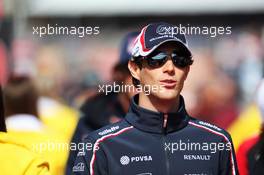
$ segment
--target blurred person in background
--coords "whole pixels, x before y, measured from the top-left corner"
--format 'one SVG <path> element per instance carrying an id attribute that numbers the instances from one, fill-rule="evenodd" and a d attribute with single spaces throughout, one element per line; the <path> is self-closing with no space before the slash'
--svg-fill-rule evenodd
<path id="1" fill-rule="evenodd" d="M 4 88 L 4 96 L 5 113 L 6 125 L 10 139 L 14 139 L 18 143 L 26 146 L 27 148 L 45 158 L 50 164 L 50 170 L 51 174 L 58 175 L 63 174 L 67 158 L 68 151 L 67 147 L 60 147 L 55 144 L 65 144 L 65 140 L 63 136 L 59 133 L 53 130 L 48 127 L 40 120 L 37 105 L 39 95 L 35 86 L 31 79 L 29 77 L 21 75 L 11 75 L 8 80 Z"/>
<path id="2" fill-rule="evenodd" d="M 2 94 L 2 89 L 0 85 L 0 156 L 1 154 L 0 159 L 1 163 L 0 166 L 1 174 L 4 175 L 50 175 L 49 168 L 49 163 L 44 159 L 35 153 L 34 153 L 24 145 L 16 141 L 18 140 L 12 137 L 11 138 L 7 132 L 6 134 L 6 130 L 4 114 L 4 110 Z"/>
<path id="3" fill-rule="evenodd" d="M 48 46 L 42 47 L 39 49 L 35 59 L 36 61 L 36 66 L 37 74 L 33 77 L 40 96 L 38 103 L 39 118 L 43 121 L 44 124 L 64 137 L 65 141 L 69 143 L 72 137 L 74 130 L 76 126 L 79 114 L 77 111 L 66 104 L 62 97 L 62 89 L 64 88 L 65 74 L 65 63 L 63 57 L 63 51 L 57 46 L 50 45 Z"/>
<path id="4" fill-rule="evenodd" d="M 259 109 L 262 120 L 261 128 L 260 130 L 260 134 L 258 134 L 247 139 L 240 145 L 237 152 L 238 166 L 241 175 L 262 175 L 264 171 L 264 79 L 263 79 L 260 84 L 257 90 L 256 97 L 255 101 L 258 108 Z"/>
<path id="5" fill-rule="evenodd" d="M 262 123 L 262 119 L 261 114 L 256 102 L 251 98 L 255 96 L 256 88 L 262 78 L 263 74 L 264 67 L 263 36 L 263 30 L 261 31 L 256 27 L 251 26 L 247 26 L 247 30 L 241 30 L 238 34 L 237 40 L 235 41 L 236 47 L 227 49 L 228 51 L 233 53 L 234 60 L 238 60 L 238 63 L 236 63 L 236 76 L 240 93 L 238 98 L 238 102 L 242 108 L 238 118 L 232 123 L 228 129 L 233 138 L 235 149 L 236 149 L 244 142 L 249 138 L 255 135 L 258 135 L 261 128 Z M 231 63 L 225 59 L 232 58 L 223 56 L 220 58 L 226 58 L 222 61 Z"/>
<path id="6" fill-rule="evenodd" d="M 123 92 L 115 93 L 117 92 L 112 92 L 106 95 L 104 94 L 99 94 L 89 99 L 84 103 L 80 109 L 83 116 L 80 119 L 76 128 L 72 141 L 73 143 L 77 143 L 81 142 L 83 138 L 91 132 L 109 124 L 114 123 L 122 119 L 128 110 L 129 106 L 130 100 L 134 92 L 128 92 Z M 131 50 L 135 39 L 139 32 L 130 32 L 122 40 L 120 49 L 119 62 L 113 67 L 112 74 L 112 81 L 120 85 L 132 85 L 133 87 L 131 76 L 127 66 L 128 61 L 131 57 Z M 70 151 L 70 155 L 68 159 L 67 166 L 66 174 L 68 175 L 72 174 L 72 170 L 74 163 L 78 150 Z"/>

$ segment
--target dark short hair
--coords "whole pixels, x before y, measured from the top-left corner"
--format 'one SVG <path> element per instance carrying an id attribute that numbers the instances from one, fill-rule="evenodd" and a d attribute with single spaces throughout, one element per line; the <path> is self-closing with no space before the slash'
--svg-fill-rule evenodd
<path id="1" fill-rule="evenodd" d="M 141 70 L 142 66 L 141 57 L 132 57 L 131 60 L 134 64 L 135 63 Z M 132 76 L 132 82 L 135 87 L 138 87 L 140 85 L 140 81 Z"/>
<path id="2" fill-rule="evenodd" d="M 5 99 L 4 103 L 6 111 L 5 112 L 5 116 L 7 116 L 24 113 L 25 114 L 30 114 L 35 116 L 38 117 L 37 106 L 38 95 L 37 91 L 33 82 L 29 77 L 25 76 L 20 76 L 12 75 L 8 80 L 8 81 L 4 89 L 4 99 Z"/>

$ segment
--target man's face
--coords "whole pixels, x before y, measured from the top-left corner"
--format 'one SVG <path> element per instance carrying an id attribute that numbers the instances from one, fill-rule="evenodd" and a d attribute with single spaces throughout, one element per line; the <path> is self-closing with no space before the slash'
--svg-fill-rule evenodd
<path id="1" fill-rule="evenodd" d="M 174 99 L 178 97 L 183 87 L 185 81 L 187 77 L 189 70 L 189 66 L 182 68 L 176 67 L 173 63 L 170 56 L 170 58 L 160 67 L 156 68 L 151 68 L 144 59 L 142 63 L 142 68 L 139 73 L 139 78 L 142 86 L 150 86 L 150 95 L 152 95 L 160 99 L 166 100 L 170 100 Z M 165 52 L 169 55 L 176 51 L 176 53 L 180 51 L 176 47 L 175 43 L 167 43 L 157 48 L 157 51 Z"/>

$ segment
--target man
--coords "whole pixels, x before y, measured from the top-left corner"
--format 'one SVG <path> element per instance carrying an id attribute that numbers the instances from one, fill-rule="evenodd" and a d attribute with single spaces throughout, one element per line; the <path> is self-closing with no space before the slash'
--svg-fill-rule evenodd
<path id="1" fill-rule="evenodd" d="M 83 152 L 79 152 L 75 164 L 73 172 L 77 174 L 102 175 L 167 175 L 204 174 L 209 175 L 213 174 L 222 175 L 232 174 L 237 175 L 238 172 L 231 137 L 227 132 L 213 125 L 194 119 L 187 114 L 184 104 L 184 100 L 180 93 L 193 61 L 184 35 L 175 32 L 173 25 L 165 23 L 153 23 L 144 27 L 135 42 L 132 54 L 132 58 L 128 64 L 135 86 L 140 87 L 143 89 L 151 90 L 149 96 L 143 90 L 133 97 L 131 103 L 129 111 L 123 121 L 107 126 L 92 133 L 84 140 L 87 146 Z"/>

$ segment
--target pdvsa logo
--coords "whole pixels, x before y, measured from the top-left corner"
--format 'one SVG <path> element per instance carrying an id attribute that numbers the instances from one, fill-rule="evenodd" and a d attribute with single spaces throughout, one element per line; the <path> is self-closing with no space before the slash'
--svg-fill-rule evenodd
<path id="1" fill-rule="evenodd" d="M 120 158 L 120 163 L 123 165 L 128 165 L 130 163 L 141 162 L 145 162 L 152 161 L 152 157 L 149 155 L 146 155 L 142 156 L 137 156 L 133 157 L 123 156 Z"/>

